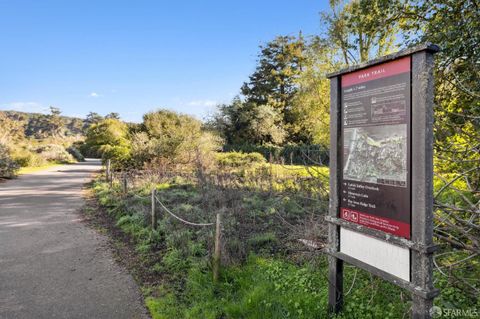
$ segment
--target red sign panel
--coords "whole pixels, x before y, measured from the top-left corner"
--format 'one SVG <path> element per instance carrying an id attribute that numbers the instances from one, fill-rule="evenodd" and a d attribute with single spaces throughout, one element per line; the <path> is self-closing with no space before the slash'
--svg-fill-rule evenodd
<path id="1" fill-rule="evenodd" d="M 342 159 L 343 165 L 340 195 L 340 218 L 351 222 L 406 238 L 410 238 L 411 209 L 410 176 L 410 157 L 411 57 L 399 59 L 343 75 L 341 79 L 342 133 L 343 150 Z"/>
<path id="2" fill-rule="evenodd" d="M 369 81 L 371 81 L 404 73 L 406 72 L 410 72 L 410 56 L 406 57 L 376 66 L 361 70 L 347 74 L 342 76 L 342 87 L 345 87 Z"/>

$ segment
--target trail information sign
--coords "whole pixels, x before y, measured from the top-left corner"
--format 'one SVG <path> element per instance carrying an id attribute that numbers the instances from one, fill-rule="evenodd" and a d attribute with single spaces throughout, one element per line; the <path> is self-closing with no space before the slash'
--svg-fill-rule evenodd
<path id="1" fill-rule="evenodd" d="M 341 79 L 342 126 L 341 132 L 343 147 L 342 161 L 343 165 L 341 184 L 341 204 L 340 217 L 345 220 L 406 238 L 410 238 L 410 135 L 410 83 L 411 57 L 407 56 L 399 59 L 343 75 Z"/>
<path id="2" fill-rule="evenodd" d="M 329 306 L 331 311 L 340 312 L 343 302 L 343 261 L 361 268 L 377 276 L 412 292 L 412 318 L 429 318 L 434 298 L 439 292 L 433 286 L 433 254 L 436 248 L 433 242 L 433 56 L 440 48 L 431 44 L 424 44 L 330 74 L 331 95 L 330 124 L 330 197 L 329 213 L 326 219 L 329 223 L 328 233 L 329 243 L 325 251 L 329 256 Z"/>

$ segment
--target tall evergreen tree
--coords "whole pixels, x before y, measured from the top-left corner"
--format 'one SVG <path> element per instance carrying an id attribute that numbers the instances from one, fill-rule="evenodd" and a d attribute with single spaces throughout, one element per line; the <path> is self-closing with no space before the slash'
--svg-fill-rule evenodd
<path id="1" fill-rule="evenodd" d="M 219 106 L 219 113 L 212 122 L 222 132 L 228 143 L 239 144 L 249 143 L 254 144 L 271 144 L 280 145 L 287 141 L 286 127 L 292 119 L 292 101 L 298 89 L 296 80 L 300 75 L 305 62 L 304 53 L 306 44 L 301 33 L 298 37 L 286 36 L 280 36 L 261 47 L 256 69 L 249 79 L 241 88 L 242 98 L 237 97 L 228 105 Z"/>
<path id="2" fill-rule="evenodd" d="M 279 36 L 265 45 L 260 47 L 261 49 L 255 72 L 249 77 L 249 81 L 242 86 L 241 92 L 245 97 L 246 102 L 251 102 L 257 105 L 265 105 L 269 103 L 280 109 L 283 112 L 291 107 L 291 101 L 297 90 L 295 79 L 300 75 L 304 61 L 305 42 L 303 37 L 300 33 L 299 38 L 290 36 Z"/>

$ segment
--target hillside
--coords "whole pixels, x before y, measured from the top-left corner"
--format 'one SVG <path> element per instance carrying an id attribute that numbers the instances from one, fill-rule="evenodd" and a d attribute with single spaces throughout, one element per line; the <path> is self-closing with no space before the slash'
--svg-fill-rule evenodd
<path id="1" fill-rule="evenodd" d="M 0 113 L 4 113 L 10 118 L 19 121 L 25 122 L 25 135 L 28 137 L 34 137 L 39 138 L 43 137 L 48 130 L 48 115 L 39 113 L 31 113 L 15 111 L 0 111 Z M 66 136 L 79 135 L 83 135 L 85 131 L 88 126 L 88 121 L 80 118 L 64 116 L 60 116 L 60 117 L 64 124 L 64 133 Z"/>

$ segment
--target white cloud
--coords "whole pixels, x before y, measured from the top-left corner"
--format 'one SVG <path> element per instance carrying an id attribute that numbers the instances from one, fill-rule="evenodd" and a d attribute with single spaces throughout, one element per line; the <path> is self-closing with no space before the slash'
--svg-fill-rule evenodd
<path id="1" fill-rule="evenodd" d="M 95 92 L 92 92 L 88 95 L 91 97 L 95 98 L 100 97 L 100 94 L 99 94 Z"/>
<path id="2" fill-rule="evenodd" d="M 218 103 L 219 105 L 218 101 L 212 100 L 193 100 L 188 103 L 188 106 L 206 107 L 212 107 L 217 105 Z"/>
<path id="3" fill-rule="evenodd" d="M 0 105 L 0 108 L 6 110 L 20 111 L 27 112 L 38 112 L 42 113 L 48 111 L 48 108 L 44 107 L 41 103 L 35 102 L 13 102 L 9 103 Z"/>

